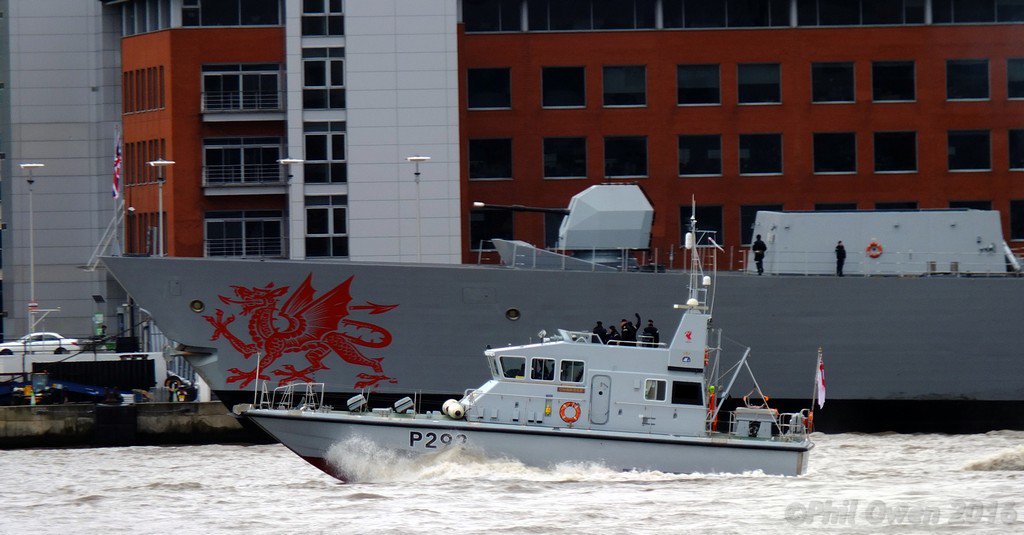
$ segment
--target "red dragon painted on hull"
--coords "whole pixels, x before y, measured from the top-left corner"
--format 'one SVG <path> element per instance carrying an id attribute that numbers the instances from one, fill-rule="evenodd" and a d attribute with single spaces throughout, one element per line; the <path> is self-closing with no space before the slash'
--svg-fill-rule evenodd
<path id="1" fill-rule="evenodd" d="M 214 315 L 203 316 L 214 328 L 211 341 L 224 337 L 246 359 L 261 354 L 257 368 L 249 371 L 232 368 L 227 383 L 240 383 L 238 388 L 244 388 L 257 379 L 271 380 L 267 372 L 280 378 L 278 384 L 283 385 L 295 380 L 313 383 L 315 371 L 330 369 L 323 362 L 333 352 L 350 364 L 369 367 L 372 373 L 359 373 L 354 388 L 358 389 L 375 387 L 383 381 L 397 383 L 396 379 L 386 376 L 382 367 L 383 357 L 367 358 L 356 346 L 378 349 L 390 345 L 393 335 L 387 330 L 371 323 L 347 319 L 351 310 L 368 310 L 370 315 L 385 313 L 399 305 L 380 305 L 369 302 L 362 305 L 350 306 L 352 277 L 317 298 L 312 284 L 311 273 L 280 308 L 277 301 L 290 291 L 288 286 L 275 287 L 274 282 L 262 287 L 232 286 L 234 297 L 218 296 L 223 303 L 241 306 L 240 316 L 249 316 L 248 329 L 252 343 L 247 343 L 230 332 L 229 325 L 236 320 L 234 315 L 225 316 L 224 310 L 216 309 Z M 271 370 L 277 360 L 288 353 L 304 353 L 309 365 L 302 370 L 288 363 Z M 355 335 L 341 331 L 339 325 L 355 330 Z"/>

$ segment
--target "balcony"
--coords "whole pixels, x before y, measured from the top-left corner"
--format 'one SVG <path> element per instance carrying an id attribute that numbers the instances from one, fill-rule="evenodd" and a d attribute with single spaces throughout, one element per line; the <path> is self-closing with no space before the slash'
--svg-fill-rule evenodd
<path id="1" fill-rule="evenodd" d="M 286 120 L 285 92 L 278 90 L 259 90 L 251 91 L 234 90 L 230 91 L 206 91 L 202 92 L 201 112 L 205 122 L 273 121 L 282 121 Z"/>
<path id="2" fill-rule="evenodd" d="M 206 239 L 204 243 L 204 253 L 206 257 L 239 257 L 262 258 L 284 258 L 284 237 L 275 237 Z"/>
<path id="3" fill-rule="evenodd" d="M 246 195 L 284 194 L 287 181 L 286 173 L 277 162 L 269 163 L 240 164 L 232 165 L 206 165 L 203 169 L 203 185 L 206 195 L 211 196 Z"/>

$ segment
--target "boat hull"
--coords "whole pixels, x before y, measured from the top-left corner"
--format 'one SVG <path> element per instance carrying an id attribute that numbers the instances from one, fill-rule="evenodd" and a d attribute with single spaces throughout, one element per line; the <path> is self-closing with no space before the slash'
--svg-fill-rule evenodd
<path id="1" fill-rule="evenodd" d="M 811 443 L 807 440 L 791 442 L 730 438 L 682 437 L 663 435 L 604 432 L 581 429 L 515 426 L 439 419 L 435 420 L 342 413 L 321 413 L 262 409 L 249 411 L 245 414 L 292 451 L 315 466 L 344 481 L 351 479 L 345 451 L 332 450 L 336 445 L 342 448 L 357 441 L 368 441 L 377 447 L 409 456 L 429 455 L 454 446 L 465 447 L 489 457 L 515 459 L 527 465 L 545 468 L 564 463 L 596 463 L 614 470 L 654 470 L 671 473 L 739 473 L 759 470 L 767 474 L 795 476 L 806 472 Z"/>

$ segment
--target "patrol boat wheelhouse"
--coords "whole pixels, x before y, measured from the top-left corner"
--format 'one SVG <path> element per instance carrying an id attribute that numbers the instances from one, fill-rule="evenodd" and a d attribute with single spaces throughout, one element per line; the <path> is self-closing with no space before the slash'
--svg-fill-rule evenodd
<path id="1" fill-rule="evenodd" d="M 739 407 L 729 415 L 720 415 L 715 402 L 715 386 L 725 400 L 749 353 L 749 348 L 735 366 L 724 391 L 717 384 L 720 347 L 709 347 L 711 277 L 704 274 L 695 245 L 696 220 L 692 217 L 686 244 L 693 260 L 687 300 L 681 320 L 666 344 L 646 339 L 636 343 L 601 343 L 593 333 L 563 331 L 538 343 L 485 350 L 492 379 L 457 400 L 447 400 L 441 412 L 416 413 L 414 400 L 405 397 L 392 407 L 367 410 L 367 397 L 358 394 L 349 400 L 347 412 L 324 406 L 322 383 L 287 384 L 268 395 L 265 389 L 257 404 L 236 406 L 236 412 L 247 416 L 301 457 L 343 481 L 349 474 L 328 462 L 328 450 L 355 437 L 367 438 L 379 446 L 412 455 L 425 455 L 447 447 L 462 446 L 540 467 L 567 462 L 596 462 L 614 469 L 655 470 L 674 473 L 762 471 L 769 474 L 800 475 L 806 470 L 811 442 L 808 435 L 806 412 L 781 415 L 767 407 L 767 398 L 758 390 L 763 405 Z"/>

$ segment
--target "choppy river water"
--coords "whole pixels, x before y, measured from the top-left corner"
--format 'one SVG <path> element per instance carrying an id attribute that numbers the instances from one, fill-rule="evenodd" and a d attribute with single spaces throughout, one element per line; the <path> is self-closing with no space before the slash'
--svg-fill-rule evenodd
<path id="1" fill-rule="evenodd" d="M 278 445 L 245 446 L 235 445 L 0 451 L 0 472 L 3 476 L 0 533 L 404 533 L 979 533 L 1024 533 L 1024 432 L 1001 431 L 981 435 L 816 434 L 808 475 L 794 478 L 759 475 L 673 475 L 654 472 L 614 472 L 594 465 L 566 465 L 540 470 L 505 460 L 483 458 L 466 451 L 450 450 L 423 461 L 396 459 L 371 448 L 351 453 L 362 468 L 357 482 L 342 485 Z"/>

